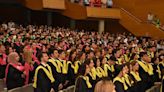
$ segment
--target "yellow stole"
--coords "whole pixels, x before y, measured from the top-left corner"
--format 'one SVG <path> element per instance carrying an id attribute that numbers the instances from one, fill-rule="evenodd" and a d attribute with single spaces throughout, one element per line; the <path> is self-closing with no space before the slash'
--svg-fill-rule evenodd
<path id="1" fill-rule="evenodd" d="M 52 71 L 50 66 L 48 65 L 47 64 L 48 70 L 44 67 L 40 65 L 41 66 L 38 66 L 35 72 L 34 76 L 34 80 L 33 87 L 36 88 L 37 88 L 37 78 L 38 72 L 41 68 L 43 70 L 49 79 L 50 79 L 50 80 L 52 84 L 55 80 L 53 77 Z M 40 77 L 42 77 L 41 75 Z"/>
<path id="2" fill-rule="evenodd" d="M 85 81 L 88 88 L 92 88 L 92 86 L 89 80 L 89 77 L 87 76 L 79 76 L 76 81 L 77 84 L 77 80 L 80 78 L 83 78 Z"/>
<path id="3" fill-rule="evenodd" d="M 131 87 L 131 83 L 129 79 L 129 75 L 127 74 L 125 74 L 123 78 L 126 83 Z"/>
<path id="4" fill-rule="evenodd" d="M 71 62 L 69 61 L 62 60 L 63 64 L 62 71 L 63 74 L 67 74 L 68 72 L 68 67 L 70 63 L 71 65 Z"/>
<path id="5" fill-rule="evenodd" d="M 97 67 L 96 69 L 97 75 L 99 78 L 105 77 L 105 73 L 103 69 L 101 67 Z"/>
<path id="6" fill-rule="evenodd" d="M 153 69 L 152 65 L 148 63 L 149 64 L 144 64 L 143 62 L 139 61 L 138 60 L 138 64 L 142 67 L 144 71 L 148 73 L 149 75 L 153 75 Z"/>
<path id="7" fill-rule="evenodd" d="M 108 64 L 104 64 L 104 67 L 105 77 L 108 77 L 108 70 L 111 70 L 110 66 Z"/>
<path id="8" fill-rule="evenodd" d="M 74 73 L 77 74 L 79 68 L 79 64 L 81 64 L 81 62 L 79 61 L 75 61 L 75 62 L 74 66 L 72 63 L 71 67 L 74 69 Z"/>
<path id="9" fill-rule="evenodd" d="M 89 73 L 89 75 L 93 78 L 91 79 L 96 80 L 96 75 L 97 75 L 95 67 L 93 67 Z"/>
<path id="10" fill-rule="evenodd" d="M 136 80 L 138 81 L 136 82 L 141 81 L 141 79 L 138 72 L 135 72 L 131 71 L 130 74 L 132 74 L 135 79 Z"/>
<path id="11" fill-rule="evenodd" d="M 114 84 L 116 81 L 122 82 L 121 83 L 123 84 L 124 88 L 125 91 L 126 89 L 127 91 L 128 87 L 125 82 L 123 78 L 117 77 L 115 77 L 113 81 Z"/>
<path id="12" fill-rule="evenodd" d="M 128 62 L 130 61 L 130 59 L 127 54 L 124 54 L 125 61 Z"/>
<path id="13" fill-rule="evenodd" d="M 163 64 L 161 65 L 164 66 L 164 62 L 162 61 L 158 64 L 157 69 L 157 70 L 160 80 L 162 78 L 161 74 L 161 70 L 160 69 L 159 64 Z"/>
<path id="14" fill-rule="evenodd" d="M 56 71 L 59 73 L 61 73 L 61 69 L 59 65 L 59 63 L 58 65 L 56 61 L 55 63 L 56 60 L 52 58 L 48 60 L 50 61 L 49 62 L 53 64 L 56 68 Z"/>
<path id="15" fill-rule="evenodd" d="M 117 60 L 119 61 L 116 61 L 116 65 L 117 64 L 121 65 L 122 64 L 121 60 L 122 62 L 122 58 L 118 58 Z"/>
<path id="16" fill-rule="evenodd" d="M 59 73 L 63 72 L 62 71 L 63 64 L 62 63 L 60 60 L 55 60 L 55 61 L 57 64 Z"/>

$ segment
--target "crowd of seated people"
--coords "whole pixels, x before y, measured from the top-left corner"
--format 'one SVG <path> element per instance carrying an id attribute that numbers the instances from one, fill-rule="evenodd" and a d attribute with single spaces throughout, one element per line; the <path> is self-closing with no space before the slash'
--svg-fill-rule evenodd
<path id="1" fill-rule="evenodd" d="M 108 8 L 112 8 L 113 4 L 113 1 L 111 0 L 71 0 L 71 2 L 78 3 L 82 5 L 94 7 L 101 7 Z"/>
<path id="2" fill-rule="evenodd" d="M 130 92 L 144 92 L 148 89 L 153 86 L 155 82 L 161 82 L 163 78 L 164 72 L 164 40 L 154 40 L 150 38 L 142 37 L 136 37 L 129 33 L 115 34 L 111 34 L 107 32 L 100 34 L 97 32 L 92 32 L 82 31 L 78 32 L 67 28 L 54 27 L 40 25 L 42 26 L 29 25 L 27 26 L 17 25 L 13 22 L 6 24 L 5 23 L 0 26 L 0 78 L 5 80 L 8 90 L 26 85 L 33 82 L 34 92 L 57 92 L 68 87 L 68 86 L 75 85 L 75 92 L 95 92 L 100 92 L 98 90 L 102 90 L 104 89 L 95 89 L 97 81 L 98 82 L 97 86 L 105 85 L 102 87 L 105 89 L 106 84 L 102 84 L 104 76 L 111 80 L 107 82 L 104 83 L 111 84 L 110 88 L 111 92 Z M 107 91 L 100 91 L 105 92 Z"/>

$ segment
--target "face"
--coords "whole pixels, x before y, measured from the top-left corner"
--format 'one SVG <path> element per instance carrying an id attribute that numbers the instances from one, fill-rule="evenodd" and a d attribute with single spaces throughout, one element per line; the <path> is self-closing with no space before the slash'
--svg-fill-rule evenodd
<path id="1" fill-rule="evenodd" d="M 17 53 L 15 56 L 16 62 L 19 62 L 20 57 L 19 56 Z"/>
<path id="2" fill-rule="evenodd" d="M 0 52 L 3 53 L 5 53 L 6 48 L 2 45 L 0 48 Z"/>
<path id="3" fill-rule="evenodd" d="M 97 67 L 100 67 L 100 60 L 98 58 L 96 63 Z"/>
<path id="4" fill-rule="evenodd" d="M 90 68 L 87 64 L 86 66 L 86 73 L 87 75 L 90 71 Z"/>
<path id="5" fill-rule="evenodd" d="M 9 53 L 13 52 L 13 50 L 10 46 L 9 49 Z"/>
<path id="6" fill-rule="evenodd" d="M 93 60 L 91 60 L 89 66 L 91 68 L 95 67 L 94 66 L 94 64 Z"/>
<path id="7" fill-rule="evenodd" d="M 58 58 L 59 54 L 57 50 L 54 50 L 53 55 L 54 53 L 54 58 Z"/>
<path id="8" fill-rule="evenodd" d="M 47 62 L 49 58 L 47 54 L 45 53 L 44 52 L 42 59 L 42 61 Z"/>
<path id="9" fill-rule="evenodd" d="M 129 71 L 129 70 L 127 66 L 124 66 L 122 72 L 123 70 L 123 75 L 127 74 Z"/>
<path id="10" fill-rule="evenodd" d="M 133 66 L 133 70 L 136 70 L 136 72 L 139 68 L 139 64 L 137 63 Z"/>
<path id="11" fill-rule="evenodd" d="M 86 54 L 84 52 L 81 57 L 84 61 L 86 58 Z"/>

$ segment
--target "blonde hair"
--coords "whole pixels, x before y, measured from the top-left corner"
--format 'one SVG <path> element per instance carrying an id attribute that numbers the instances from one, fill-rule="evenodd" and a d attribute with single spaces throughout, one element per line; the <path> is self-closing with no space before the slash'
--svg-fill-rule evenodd
<path id="1" fill-rule="evenodd" d="M 30 48 L 26 47 L 23 49 L 23 53 L 25 62 L 30 63 L 31 65 L 32 61 L 32 49 Z"/>
<path id="2" fill-rule="evenodd" d="M 8 63 L 17 63 L 16 60 L 16 56 L 19 54 L 15 52 L 11 52 L 8 56 Z"/>
<path id="3" fill-rule="evenodd" d="M 95 87 L 94 92 L 115 92 L 115 87 L 112 81 L 110 80 L 102 80 L 98 82 L 97 83 Z"/>

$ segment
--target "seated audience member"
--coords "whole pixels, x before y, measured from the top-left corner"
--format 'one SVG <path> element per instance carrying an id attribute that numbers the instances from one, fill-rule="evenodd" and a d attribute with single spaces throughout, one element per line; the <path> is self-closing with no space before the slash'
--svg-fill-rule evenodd
<path id="1" fill-rule="evenodd" d="M 13 52 L 9 54 L 8 57 L 8 64 L 6 68 L 6 74 L 5 75 L 6 79 L 6 83 L 8 90 L 18 87 L 20 87 L 24 85 L 25 81 L 25 77 L 24 66 L 23 67 L 21 63 L 19 63 L 19 55 L 15 52 Z"/>
<path id="2" fill-rule="evenodd" d="M 154 16 L 150 11 L 147 16 L 147 20 L 150 24 L 151 23 L 153 22 Z"/>
<path id="3" fill-rule="evenodd" d="M 85 6 L 89 6 L 90 4 L 90 0 L 85 0 L 83 1 Z"/>
<path id="4" fill-rule="evenodd" d="M 53 91 L 52 87 L 53 89 L 53 84 L 55 81 L 54 77 L 53 76 L 51 67 L 47 64 L 48 60 L 49 57 L 48 57 L 47 53 L 43 52 L 44 53 L 41 53 L 39 57 L 39 61 L 41 61 L 41 63 L 36 69 L 34 77 L 34 81 L 33 85 L 34 89 L 34 92 L 51 92 Z"/>
<path id="5" fill-rule="evenodd" d="M 108 8 L 112 8 L 113 6 L 113 1 L 111 0 L 107 0 L 107 6 Z"/>
<path id="6" fill-rule="evenodd" d="M 79 72 L 79 75 L 75 83 L 75 92 L 93 92 L 92 89 L 92 84 L 91 84 L 88 76 L 87 75 L 89 74 L 90 70 L 89 65 L 88 65 L 85 63 L 84 63 L 80 66 L 79 70 L 78 74 Z"/>
<path id="7" fill-rule="evenodd" d="M 115 87 L 112 81 L 107 78 L 103 78 L 103 79 L 98 82 L 97 82 L 95 87 L 94 92 L 116 92 Z"/>

